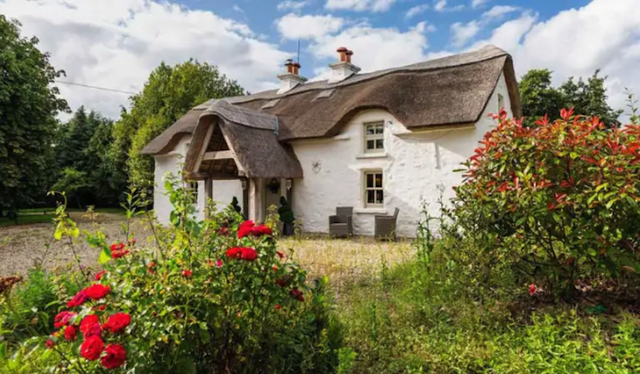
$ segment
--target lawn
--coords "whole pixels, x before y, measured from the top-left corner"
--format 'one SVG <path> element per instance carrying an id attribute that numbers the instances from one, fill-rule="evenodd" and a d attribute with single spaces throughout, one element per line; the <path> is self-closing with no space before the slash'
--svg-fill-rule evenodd
<path id="1" fill-rule="evenodd" d="M 43 223 L 51 223 L 54 217 L 52 214 L 28 214 L 22 215 L 22 214 L 18 216 L 18 220 L 17 225 L 23 225 Z M 17 223 L 12 219 L 3 216 L 0 220 L 0 227 L 4 227 L 13 226 Z"/>

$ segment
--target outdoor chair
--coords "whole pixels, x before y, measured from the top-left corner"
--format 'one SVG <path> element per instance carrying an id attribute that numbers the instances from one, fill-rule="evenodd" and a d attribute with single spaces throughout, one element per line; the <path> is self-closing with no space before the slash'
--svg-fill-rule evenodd
<path id="1" fill-rule="evenodd" d="M 329 232 L 330 236 L 334 236 L 345 237 L 353 235 L 353 228 L 352 223 L 353 207 L 336 207 L 336 215 L 329 216 Z"/>
<path id="2" fill-rule="evenodd" d="M 396 228 L 397 218 L 400 210 L 396 207 L 393 215 L 375 215 L 375 225 L 374 238 L 379 239 L 396 240 Z"/>

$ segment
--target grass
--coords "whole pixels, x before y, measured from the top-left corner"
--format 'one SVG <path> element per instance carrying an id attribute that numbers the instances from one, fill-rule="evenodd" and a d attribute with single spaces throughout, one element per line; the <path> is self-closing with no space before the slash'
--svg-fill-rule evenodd
<path id="1" fill-rule="evenodd" d="M 18 215 L 18 225 L 34 224 L 39 223 L 51 223 L 54 217 L 52 214 L 42 214 L 38 215 Z M 4 217 L 0 219 L 0 227 L 6 227 L 15 225 L 15 220 Z"/>

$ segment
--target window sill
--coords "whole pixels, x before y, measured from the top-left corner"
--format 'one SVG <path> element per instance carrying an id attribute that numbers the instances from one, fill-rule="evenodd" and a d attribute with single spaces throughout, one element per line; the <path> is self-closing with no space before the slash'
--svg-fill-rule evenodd
<path id="1" fill-rule="evenodd" d="M 388 157 L 388 153 L 384 152 L 382 153 L 369 153 L 359 154 L 355 157 L 358 159 L 369 159 L 386 158 Z"/>
<path id="2" fill-rule="evenodd" d="M 381 207 L 379 208 L 358 208 L 354 209 L 354 213 L 359 214 L 388 214 L 388 212 L 385 208 Z"/>

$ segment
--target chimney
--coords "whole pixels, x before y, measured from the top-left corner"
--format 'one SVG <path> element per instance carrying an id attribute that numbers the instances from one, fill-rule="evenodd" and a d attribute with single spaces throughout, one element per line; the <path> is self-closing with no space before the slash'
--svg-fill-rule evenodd
<path id="1" fill-rule="evenodd" d="M 329 84 L 334 83 L 340 82 L 359 72 L 360 68 L 356 66 L 351 63 L 351 56 L 353 55 L 353 51 L 349 50 L 345 47 L 341 47 L 337 49 L 339 60 L 338 62 L 329 65 L 332 70 L 331 76 L 328 81 Z"/>
<path id="2" fill-rule="evenodd" d="M 299 70 L 302 66 L 297 62 L 294 63 L 292 59 L 288 59 L 285 64 L 286 68 L 286 73 L 278 75 L 278 77 L 281 83 L 278 91 L 276 92 L 279 94 L 283 94 L 291 90 L 300 84 L 305 82 L 307 79 L 299 75 Z"/>

